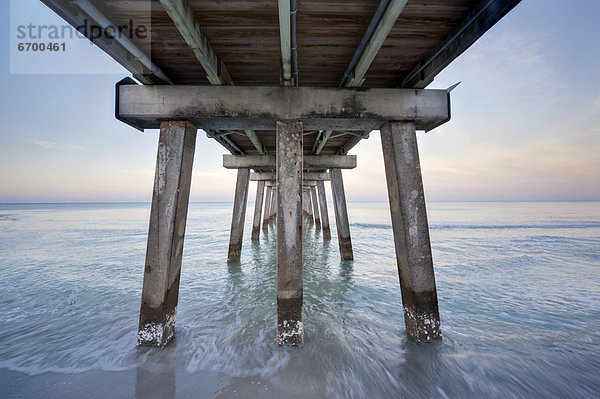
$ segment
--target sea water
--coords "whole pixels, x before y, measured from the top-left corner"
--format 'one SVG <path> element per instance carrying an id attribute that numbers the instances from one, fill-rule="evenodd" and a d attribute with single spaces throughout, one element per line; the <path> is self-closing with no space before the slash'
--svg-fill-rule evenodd
<path id="1" fill-rule="evenodd" d="M 600 202 L 576 202 L 428 203 L 428 209 L 443 336 L 441 343 L 415 344 L 406 339 L 388 203 L 349 202 L 349 210 L 355 261 L 340 261 L 333 219 L 332 241 L 324 241 L 320 230 L 306 223 L 303 237 L 305 345 L 301 348 L 276 346 L 276 231 L 272 225 L 256 243 L 250 240 L 252 203 L 249 207 L 240 264 L 226 264 L 231 203 L 194 203 L 190 205 L 183 260 L 175 342 L 163 349 L 135 348 L 150 204 L 0 204 L 0 397 L 17 398 L 128 398 L 294 397 L 301 398 L 600 398 Z"/>

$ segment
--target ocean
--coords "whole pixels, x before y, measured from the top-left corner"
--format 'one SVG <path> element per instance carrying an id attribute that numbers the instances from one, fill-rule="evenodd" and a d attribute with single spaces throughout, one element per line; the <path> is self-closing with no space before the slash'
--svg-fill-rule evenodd
<path id="1" fill-rule="evenodd" d="M 355 260 L 340 262 L 333 218 L 331 241 L 323 241 L 321 232 L 309 225 L 304 228 L 304 348 L 275 346 L 276 300 L 275 229 L 272 225 L 256 244 L 250 240 L 252 203 L 248 207 L 241 263 L 228 265 L 226 260 L 231 213 L 231 203 L 191 203 L 185 241 L 175 341 L 164 349 L 135 348 L 150 203 L 85 204 L 0 204 L 0 398 L 421 398 L 600 398 L 600 202 L 429 202 L 428 210 L 443 336 L 441 343 L 417 344 L 406 340 L 389 210 L 386 202 L 352 202 L 348 203 Z"/>

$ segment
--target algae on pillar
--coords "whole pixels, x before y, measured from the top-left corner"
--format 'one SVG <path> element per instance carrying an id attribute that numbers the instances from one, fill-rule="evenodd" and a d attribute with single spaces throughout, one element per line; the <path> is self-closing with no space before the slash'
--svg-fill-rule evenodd
<path id="1" fill-rule="evenodd" d="M 276 134 L 277 158 L 276 162 L 277 174 L 277 303 L 277 344 L 282 345 L 303 345 L 303 321 L 302 242 L 303 166 L 303 126 L 301 121 L 278 121 Z"/>
<path id="2" fill-rule="evenodd" d="M 395 245 L 406 329 L 408 336 L 417 341 L 427 341 L 438 340 L 442 338 L 428 224 L 416 136 L 416 130 L 414 122 L 390 122 L 382 127 L 381 136 Z"/>
<path id="3" fill-rule="evenodd" d="M 165 122 L 161 124 L 150 219 L 137 342 L 138 346 L 164 346 L 174 337 L 183 247 L 188 207 L 197 128 L 186 122 Z"/>

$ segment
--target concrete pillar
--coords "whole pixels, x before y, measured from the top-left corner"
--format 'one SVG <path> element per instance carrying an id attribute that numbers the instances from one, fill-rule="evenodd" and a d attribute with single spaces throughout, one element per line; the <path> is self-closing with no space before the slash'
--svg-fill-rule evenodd
<path id="1" fill-rule="evenodd" d="M 306 189 L 307 203 L 307 207 L 310 221 L 312 222 L 310 223 L 314 223 L 314 216 L 312 202 L 310 191 L 310 187 Z"/>
<path id="2" fill-rule="evenodd" d="M 330 171 L 335 215 L 341 259 L 344 260 L 353 260 L 353 252 L 349 224 L 346 201 L 341 169 L 333 168 Z"/>
<path id="3" fill-rule="evenodd" d="M 271 221 L 275 221 L 277 217 L 277 205 L 278 191 L 276 187 L 275 188 L 274 186 L 273 191 L 271 211 Z"/>
<path id="4" fill-rule="evenodd" d="M 250 172 L 250 168 L 239 168 L 238 172 L 234 202 L 228 254 L 228 262 L 240 262 L 242 243 L 247 201 L 248 195 Z"/>
<path id="5" fill-rule="evenodd" d="M 265 207 L 263 219 L 263 229 L 267 229 L 268 227 L 270 214 L 271 210 L 272 194 L 272 188 L 271 186 L 267 186 L 266 190 L 265 201 Z"/>
<path id="6" fill-rule="evenodd" d="M 399 273 L 406 330 L 409 337 L 417 341 L 441 340 L 441 333 L 436 288 L 425 202 L 416 137 L 415 123 L 409 122 L 390 122 L 381 129 L 381 136 L 389 198 L 398 269 Z"/>
<path id="7" fill-rule="evenodd" d="M 331 239 L 331 235 L 327 205 L 326 195 L 325 190 L 325 186 L 323 181 L 317 181 L 317 188 L 319 200 L 321 219 L 322 223 L 323 237 L 326 241 Z"/>
<path id="8" fill-rule="evenodd" d="M 137 343 L 140 346 L 164 346 L 173 338 L 177 306 L 183 247 L 186 223 L 197 128 L 186 122 L 165 122 L 161 125 L 148 237 Z"/>
<path id="9" fill-rule="evenodd" d="M 302 200 L 303 198 L 302 205 L 303 203 L 302 211 L 304 216 L 307 217 L 308 217 L 307 204 L 306 196 L 306 192 L 303 188 L 302 195 Z"/>
<path id="10" fill-rule="evenodd" d="M 306 189 L 303 189 L 303 212 L 308 219 L 310 216 L 308 209 L 309 204 L 309 200 L 308 198 Z"/>
<path id="11" fill-rule="evenodd" d="M 315 223 L 317 229 L 321 229 L 321 224 L 318 204 L 317 197 L 316 187 L 315 186 L 311 186 L 309 190 L 310 190 L 311 197 L 311 201 L 313 208 L 314 217 Z"/>
<path id="12" fill-rule="evenodd" d="M 308 186 L 305 191 L 306 195 L 306 203 L 309 221 L 314 224 L 314 218 L 312 201 L 311 196 L 310 189 Z"/>
<path id="13" fill-rule="evenodd" d="M 277 121 L 276 153 L 277 183 L 278 187 L 277 198 L 278 215 L 277 222 L 277 339 L 278 345 L 303 345 L 302 307 L 303 301 L 302 260 L 302 203 L 303 194 L 303 124 L 299 121 Z"/>
<path id="14" fill-rule="evenodd" d="M 252 234 L 251 239 L 254 240 L 259 240 L 261 221 L 262 212 L 265 181 L 257 181 L 257 190 L 255 202 L 254 213 Z"/>

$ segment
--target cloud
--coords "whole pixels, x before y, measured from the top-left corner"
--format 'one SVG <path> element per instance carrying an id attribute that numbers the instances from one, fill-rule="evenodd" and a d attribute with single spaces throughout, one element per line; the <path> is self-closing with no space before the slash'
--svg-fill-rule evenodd
<path id="1" fill-rule="evenodd" d="M 35 138 L 33 139 L 25 139 L 25 142 L 32 144 L 36 146 L 48 149 L 65 150 L 82 150 L 84 147 L 77 145 L 63 144 L 59 144 L 55 142 L 51 141 L 42 140 Z"/>
<path id="2" fill-rule="evenodd" d="M 45 148 L 55 148 L 57 144 L 56 142 L 47 141 L 36 139 L 26 139 L 25 141 L 34 145 Z"/>

